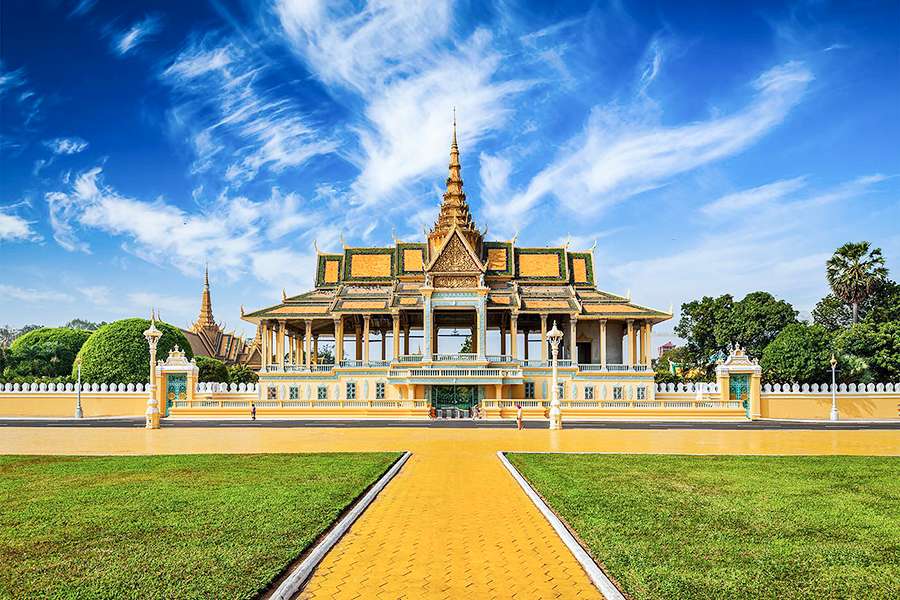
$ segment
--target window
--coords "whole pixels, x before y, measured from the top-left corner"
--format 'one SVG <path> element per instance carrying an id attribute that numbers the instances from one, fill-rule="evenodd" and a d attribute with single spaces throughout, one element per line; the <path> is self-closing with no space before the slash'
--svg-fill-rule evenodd
<path id="1" fill-rule="evenodd" d="M 617 385 L 613 387 L 613 400 L 622 400 L 623 398 L 623 390 L 622 386 Z"/>
<path id="2" fill-rule="evenodd" d="M 525 399 L 535 399 L 535 386 L 534 382 L 524 382 L 524 395 Z"/>
<path id="3" fill-rule="evenodd" d="M 320 400 L 326 400 L 327 398 L 327 387 L 324 385 L 319 385 L 317 389 L 317 399 Z"/>
<path id="4" fill-rule="evenodd" d="M 268 386 L 267 391 L 267 399 L 270 400 L 277 400 L 277 388 L 274 386 Z"/>
<path id="5" fill-rule="evenodd" d="M 385 395 L 385 384 L 382 382 L 376 382 L 375 394 L 375 398 L 381 400 L 379 399 L 384 399 Z"/>
<path id="6" fill-rule="evenodd" d="M 292 385 L 289 389 L 289 399 L 292 400 L 297 400 L 299 396 L 299 391 L 298 386 L 294 385 Z"/>
<path id="7" fill-rule="evenodd" d="M 558 398 L 562 400 L 565 396 L 564 392 L 565 392 L 564 384 L 562 383 L 558 383 Z"/>
<path id="8" fill-rule="evenodd" d="M 586 386 L 584 389 L 584 394 L 585 400 L 593 400 L 594 398 L 594 387 L 592 386 Z"/>
<path id="9" fill-rule="evenodd" d="M 645 400 L 646 398 L 646 387 L 644 386 L 638 386 L 637 388 L 636 395 L 636 399 L 639 400 Z"/>
<path id="10" fill-rule="evenodd" d="M 348 382 L 346 385 L 346 396 L 348 400 L 356 400 L 356 384 L 352 382 Z"/>

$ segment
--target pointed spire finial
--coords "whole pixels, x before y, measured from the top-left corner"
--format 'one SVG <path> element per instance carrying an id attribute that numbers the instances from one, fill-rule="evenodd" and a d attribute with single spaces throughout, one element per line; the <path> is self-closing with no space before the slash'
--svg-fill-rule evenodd
<path id="1" fill-rule="evenodd" d="M 208 265 L 208 261 L 206 261 L 205 267 L 204 284 L 205 288 L 209 288 L 209 281 L 208 272 L 209 274 Z"/>

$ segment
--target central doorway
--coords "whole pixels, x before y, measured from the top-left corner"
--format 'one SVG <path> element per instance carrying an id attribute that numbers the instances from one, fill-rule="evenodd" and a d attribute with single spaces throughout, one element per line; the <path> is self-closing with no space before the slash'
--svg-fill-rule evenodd
<path id="1" fill-rule="evenodd" d="M 431 403 L 434 408 L 437 418 L 465 418 L 471 416 L 471 410 L 478 400 L 477 386 L 453 385 L 437 385 L 431 387 Z"/>

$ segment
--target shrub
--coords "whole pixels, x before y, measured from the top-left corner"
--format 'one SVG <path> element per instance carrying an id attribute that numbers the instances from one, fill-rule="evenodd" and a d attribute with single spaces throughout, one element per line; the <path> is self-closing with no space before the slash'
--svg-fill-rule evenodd
<path id="1" fill-rule="evenodd" d="M 82 362 L 82 381 L 88 383 L 147 383 L 149 379 L 149 347 L 142 333 L 151 324 L 147 319 L 132 318 L 118 321 L 105 325 L 93 333 L 84 345 L 78 355 Z M 193 353 L 186 338 L 180 329 L 166 323 L 157 322 L 156 326 L 163 333 L 157 346 L 157 359 L 165 360 L 171 350 L 176 344 L 183 350 L 188 358 L 193 358 Z"/>
<path id="2" fill-rule="evenodd" d="M 39 328 L 31 331 L 17 338 L 9 348 L 6 367 L 3 372 L 6 378 L 60 377 L 68 375 L 72 371 L 74 359 L 85 342 L 91 336 L 91 332 L 66 328 Z"/>
<path id="3" fill-rule="evenodd" d="M 214 358 L 206 356 L 195 356 L 197 366 L 199 367 L 199 382 L 209 382 L 224 383 L 229 381 L 229 375 L 228 370 L 223 362 Z"/>
<path id="4" fill-rule="evenodd" d="M 809 325 L 805 323 L 797 323 L 786 326 L 766 348 L 763 352 L 761 363 L 764 379 L 771 382 L 794 383 L 821 383 L 830 381 L 831 335 L 822 325 Z"/>
<path id="5" fill-rule="evenodd" d="M 835 345 L 842 355 L 848 355 L 860 359 L 866 363 L 871 373 L 871 378 L 878 382 L 900 382 L 900 321 L 890 321 L 882 323 L 873 323 L 865 322 L 854 325 L 838 334 L 835 341 Z M 839 364 L 838 368 L 844 370 L 852 366 L 852 364 Z M 847 362 L 842 359 L 841 363 Z"/>
<path id="6" fill-rule="evenodd" d="M 228 382 L 237 384 L 242 383 L 254 383 L 258 382 L 258 376 L 256 372 L 244 365 L 232 365 L 228 367 Z"/>

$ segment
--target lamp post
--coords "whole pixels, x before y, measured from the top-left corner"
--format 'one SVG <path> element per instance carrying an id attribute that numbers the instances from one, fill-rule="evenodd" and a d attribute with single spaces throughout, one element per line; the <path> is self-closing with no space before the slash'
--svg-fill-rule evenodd
<path id="1" fill-rule="evenodd" d="M 551 348 L 552 372 L 552 386 L 551 401 L 549 415 L 550 422 L 548 427 L 552 430 L 562 429 L 561 408 L 558 386 L 558 353 L 560 343 L 563 337 L 563 333 L 558 329 L 554 320 L 551 330 L 547 334 L 547 338 Z"/>
<path id="2" fill-rule="evenodd" d="M 83 413 L 81 399 L 81 360 L 79 357 L 76 361 L 77 369 L 76 397 L 75 418 L 83 418 Z"/>
<path id="3" fill-rule="evenodd" d="M 149 397 L 147 402 L 146 419 L 145 428 L 150 429 L 158 429 L 160 425 L 160 414 L 156 397 L 155 380 L 155 369 L 157 346 L 162 333 L 155 325 L 155 318 L 151 310 L 151 324 L 143 334 L 148 343 L 150 352 L 150 370 Z"/>
<path id="4" fill-rule="evenodd" d="M 837 406 L 836 391 L 836 380 L 835 371 L 836 373 L 837 360 L 834 354 L 832 354 L 830 364 L 831 364 L 832 382 L 832 404 L 830 414 L 830 421 L 839 421 L 839 414 Z"/>

